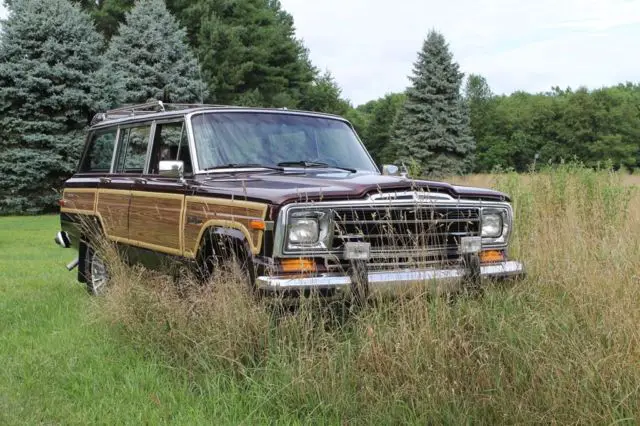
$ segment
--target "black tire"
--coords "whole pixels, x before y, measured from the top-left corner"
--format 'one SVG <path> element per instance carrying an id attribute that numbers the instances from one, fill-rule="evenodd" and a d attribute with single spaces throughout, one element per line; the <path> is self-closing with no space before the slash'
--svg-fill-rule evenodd
<path id="1" fill-rule="evenodd" d="M 222 237 L 212 237 L 202 250 L 203 253 L 198 262 L 198 274 L 205 284 L 215 275 L 216 270 L 226 269 L 236 275 L 241 284 L 245 287 L 250 294 L 254 295 L 257 293 L 255 283 L 256 276 L 253 262 L 249 254 L 248 248 L 242 242 Z"/>

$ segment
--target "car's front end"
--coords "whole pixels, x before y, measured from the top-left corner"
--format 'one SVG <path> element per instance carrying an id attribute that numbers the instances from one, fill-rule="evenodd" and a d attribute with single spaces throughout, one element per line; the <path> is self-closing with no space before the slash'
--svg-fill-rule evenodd
<path id="1" fill-rule="evenodd" d="M 422 188 L 399 192 L 375 193 L 358 200 L 299 202 L 290 203 L 280 209 L 273 227 L 273 266 L 257 277 L 257 287 L 269 291 L 344 290 L 373 291 L 384 289 L 420 285 L 442 288 L 458 288 L 465 284 L 477 286 L 487 279 L 523 277 L 525 268 L 522 263 L 509 257 L 509 242 L 513 229 L 513 209 L 508 201 L 474 196 L 467 199 L 442 192 L 429 192 Z"/>

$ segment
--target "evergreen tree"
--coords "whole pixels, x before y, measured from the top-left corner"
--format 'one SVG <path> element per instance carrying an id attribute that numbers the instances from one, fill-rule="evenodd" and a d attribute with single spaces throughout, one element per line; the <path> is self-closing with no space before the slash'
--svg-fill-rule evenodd
<path id="1" fill-rule="evenodd" d="M 100 66 L 99 50 L 103 41 L 93 27 L 90 17 L 67 0 L 13 0 L 8 19 L 2 23 L 0 38 L 0 168 L 0 213 L 34 213 L 54 209 L 58 198 L 55 189 L 74 172 L 84 143 L 83 131 L 94 109 L 93 96 L 99 96 L 93 84 L 94 75 Z"/>
<path id="2" fill-rule="evenodd" d="M 470 131 L 468 110 L 460 92 L 463 76 L 459 69 L 458 64 L 454 62 L 447 43 L 442 35 L 435 31 L 430 31 L 414 65 L 413 74 L 410 78 L 412 85 L 405 92 L 407 98 L 399 114 L 393 134 L 395 149 L 400 161 L 406 164 L 417 163 L 425 175 L 432 177 L 441 177 L 448 174 L 462 174 L 471 170 L 474 159 L 475 143 Z"/>
<path id="3" fill-rule="evenodd" d="M 112 80 L 112 93 L 117 100 L 114 87 L 123 86 L 124 90 L 120 98 L 123 103 L 143 103 L 150 99 L 156 99 L 168 102 L 201 102 L 207 95 L 206 88 L 200 77 L 200 71 L 196 60 L 186 43 L 186 32 L 178 24 L 168 11 L 163 0 L 138 0 L 133 9 L 125 16 L 125 23 L 120 26 L 118 35 L 114 36 L 105 55 L 106 61 L 104 73 Z"/>
<path id="4" fill-rule="evenodd" d="M 317 70 L 312 66 L 302 42 L 296 39 L 293 18 L 281 8 L 278 0 L 249 0 L 239 1 L 217 0 L 199 0 L 188 2 L 181 0 L 170 0 L 170 4 L 189 31 L 189 38 L 201 63 L 205 80 L 208 85 L 213 101 L 223 104 L 251 104 L 263 106 L 296 107 L 306 90 L 317 75 Z"/>
<path id="5" fill-rule="evenodd" d="M 85 8 L 89 10 L 96 24 L 97 29 L 102 33 L 108 41 L 117 33 L 120 23 L 124 22 L 126 13 L 134 6 L 134 0 L 76 0 Z"/>

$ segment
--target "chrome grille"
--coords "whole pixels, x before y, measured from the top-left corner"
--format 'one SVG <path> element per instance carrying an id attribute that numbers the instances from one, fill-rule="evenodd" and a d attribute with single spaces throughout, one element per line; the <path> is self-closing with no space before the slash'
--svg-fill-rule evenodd
<path id="1" fill-rule="evenodd" d="M 357 207 L 341 207 L 333 209 L 334 238 L 331 249 L 340 250 L 346 241 L 362 241 L 371 243 L 371 257 L 370 264 L 382 267 L 391 264 L 419 263 L 441 261 L 451 261 L 459 258 L 459 249 L 461 236 L 480 236 L 480 209 L 472 207 L 443 207 L 416 203 L 408 205 L 393 205 Z"/>

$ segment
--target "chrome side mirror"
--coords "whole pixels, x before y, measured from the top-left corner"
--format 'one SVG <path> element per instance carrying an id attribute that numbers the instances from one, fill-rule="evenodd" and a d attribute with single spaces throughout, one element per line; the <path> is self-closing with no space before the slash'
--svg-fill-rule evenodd
<path id="1" fill-rule="evenodd" d="M 392 176 L 396 176 L 399 174 L 399 170 L 398 166 L 391 164 L 386 164 L 388 165 L 383 165 L 382 170 L 383 175 Z"/>
<path id="2" fill-rule="evenodd" d="M 159 161 L 159 174 L 164 177 L 175 178 L 182 180 L 184 177 L 184 161 Z"/>

